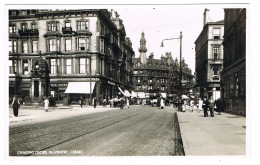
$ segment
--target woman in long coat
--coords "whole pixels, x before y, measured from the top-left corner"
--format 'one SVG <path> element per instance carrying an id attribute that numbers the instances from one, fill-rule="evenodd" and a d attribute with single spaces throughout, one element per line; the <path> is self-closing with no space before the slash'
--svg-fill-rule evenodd
<path id="1" fill-rule="evenodd" d="M 15 96 L 12 103 L 13 112 L 15 117 L 19 116 L 18 115 L 18 111 L 20 106 L 20 103 L 16 96 Z"/>

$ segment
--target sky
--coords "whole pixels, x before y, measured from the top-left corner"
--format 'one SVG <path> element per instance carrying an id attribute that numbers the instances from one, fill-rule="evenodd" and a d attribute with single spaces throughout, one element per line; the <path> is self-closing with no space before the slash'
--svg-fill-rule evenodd
<path id="1" fill-rule="evenodd" d="M 115 6 L 113 9 L 117 11 L 123 21 L 126 30 L 126 34 L 131 40 L 133 44 L 133 48 L 135 52 L 135 57 L 139 57 L 140 54 L 138 50 L 140 43 L 141 33 L 144 32 L 145 34 L 147 50 L 147 58 L 152 52 L 156 58 L 160 58 L 162 54 L 165 54 L 165 52 L 171 52 L 174 59 L 177 58 L 179 62 L 180 54 L 180 40 L 176 39 L 164 41 L 164 47 L 161 47 L 161 43 L 163 39 L 174 38 L 179 38 L 181 31 L 183 36 L 182 41 L 182 56 L 194 74 L 195 70 L 195 47 L 194 43 L 199 35 L 203 28 L 203 15 L 205 8 L 210 9 L 209 14 L 210 20 L 214 22 L 224 19 L 224 6 L 218 5 L 135 5 L 131 6 L 124 5 L 126 6 Z"/>

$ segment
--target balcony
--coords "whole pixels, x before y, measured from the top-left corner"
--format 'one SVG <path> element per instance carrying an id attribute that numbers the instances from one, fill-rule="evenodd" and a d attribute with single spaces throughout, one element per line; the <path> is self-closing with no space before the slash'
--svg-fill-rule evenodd
<path id="1" fill-rule="evenodd" d="M 72 32 L 73 32 L 71 27 L 62 27 L 62 33 L 65 34 L 72 34 Z"/>
<path id="2" fill-rule="evenodd" d="M 23 30 L 18 30 L 18 34 L 21 36 L 38 36 L 39 34 L 39 30 L 37 29 L 21 29 Z"/>

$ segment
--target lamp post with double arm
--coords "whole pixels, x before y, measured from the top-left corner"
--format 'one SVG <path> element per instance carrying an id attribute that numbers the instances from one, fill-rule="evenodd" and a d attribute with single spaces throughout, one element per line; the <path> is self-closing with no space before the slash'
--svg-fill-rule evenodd
<path id="1" fill-rule="evenodd" d="M 179 109 L 181 112 L 182 108 L 181 104 L 182 94 L 182 38 L 183 36 L 181 31 L 180 34 L 178 38 L 171 38 L 163 39 L 161 43 L 161 47 L 164 47 L 163 42 L 163 41 L 168 40 L 172 40 L 179 39 L 180 41 L 180 62 L 179 77 Z"/>

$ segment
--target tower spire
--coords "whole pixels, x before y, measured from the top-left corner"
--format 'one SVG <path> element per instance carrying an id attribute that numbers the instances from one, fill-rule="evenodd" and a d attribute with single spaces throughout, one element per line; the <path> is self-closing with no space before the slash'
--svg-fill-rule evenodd
<path id="1" fill-rule="evenodd" d="M 142 64 L 146 64 L 146 58 L 147 60 L 146 55 L 147 50 L 146 45 L 145 33 L 143 32 L 141 33 L 140 46 L 139 50 L 140 54 L 140 59 Z"/>

